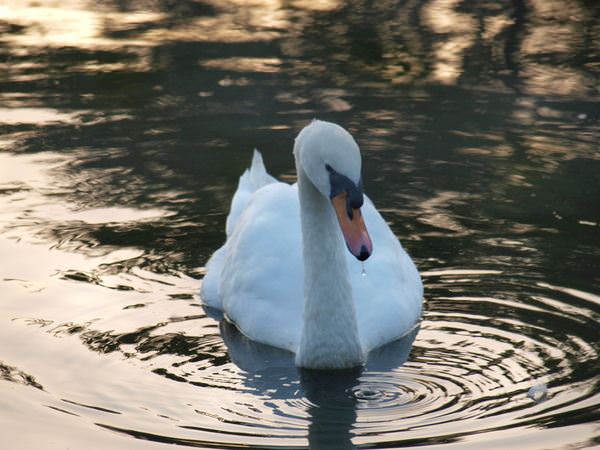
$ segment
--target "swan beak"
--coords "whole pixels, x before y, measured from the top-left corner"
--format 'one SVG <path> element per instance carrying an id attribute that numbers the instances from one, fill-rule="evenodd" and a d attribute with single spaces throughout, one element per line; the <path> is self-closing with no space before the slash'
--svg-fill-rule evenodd
<path id="1" fill-rule="evenodd" d="M 358 259 L 362 261 L 366 260 L 372 254 L 372 243 L 363 219 L 360 208 L 354 209 L 348 206 L 347 198 L 348 196 L 345 191 L 331 199 L 334 209 L 348 248 L 351 253 Z"/>

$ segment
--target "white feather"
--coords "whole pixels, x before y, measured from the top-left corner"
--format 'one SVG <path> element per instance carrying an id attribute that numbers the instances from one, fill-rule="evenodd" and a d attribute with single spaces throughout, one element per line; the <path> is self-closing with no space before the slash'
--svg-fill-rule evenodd
<path id="1" fill-rule="evenodd" d="M 202 299 L 206 304 L 223 310 L 245 335 L 254 340 L 297 353 L 297 365 L 322 368 L 346 367 L 362 362 L 363 355 L 358 355 L 351 341 L 356 338 L 363 353 L 401 337 L 413 329 L 420 317 L 423 289 L 417 269 L 371 201 L 367 197 L 361 210 L 373 244 L 373 253 L 364 264 L 366 275 L 362 275 L 362 264 L 345 249 L 340 231 L 310 211 L 301 212 L 309 219 L 302 228 L 298 186 L 277 182 L 265 172 L 259 152 L 255 152 L 251 168 L 242 175 L 227 222 L 227 241 L 209 260 L 201 291 Z M 301 138 L 308 133 L 341 148 L 326 155 L 330 164 L 354 151 L 346 148 L 347 132 L 336 125 L 315 121 L 302 131 L 296 141 L 296 152 L 304 152 L 298 145 L 311 144 Z M 303 233 L 318 236 L 325 236 L 321 228 L 326 228 L 336 235 L 318 245 L 308 236 L 305 243 L 313 247 L 303 249 Z M 310 159 L 310 148 L 300 157 L 296 154 L 297 166 Z M 322 175 L 303 175 L 304 167 L 299 167 L 299 177 L 309 181 Z M 356 178 L 356 158 L 348 174 Z M 338 128 L 346 132 L 337 139 L 328 129 L 339 133 Z M 334 271 L 327 259 L 338 258 Z M 354 338 L 351 330 L 354 325 L 359 335 Z M 342 299 L 334 300 L 341 295 L 347 297 L 347 303 Z M 325 205 L 329 205 L 329 199 L 322 196 Z M 324 189 L 314 185 L 315 192 Z M 305 278 L 306 266 L 310 275 Z M 306 351 L 314 355 L 298 354 Z"/>
<path id="2" fill-rule="evenodd" d="M 255 149 L 253 155 L 251 167 L 245 171 L 240 178 L 238 183 L 238 187 L 232 199 L 230 211 L 226 221 L 226 235 L 230 236 L 238 220 L 240 215 L 244 210 L 252 194 L 265 185 L 278 182 L 277 180 L 268 174 L 264 165 L 261 153 Z"/>

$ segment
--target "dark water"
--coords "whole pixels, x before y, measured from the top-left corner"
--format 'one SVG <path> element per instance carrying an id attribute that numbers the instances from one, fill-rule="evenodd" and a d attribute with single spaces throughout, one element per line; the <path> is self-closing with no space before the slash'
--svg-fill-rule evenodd
<path id="1" fill-rule="evenodd" d="M 462 449 L 589 448 L 600 445 L 600 227 L 600 7 L 592 0 L 345 2 L 326 1 L 252 2 L 220 1 L 20 1 L 0 4 L 0 448 L 165 448 L 164 444 L 204 448 L 306 448 L 323 449 L 420 447 Z M 424 316 L 419 332 L 373 355 L 365 369 L 342 373 L 298 372 L 288 354 L 253 345 L 200 305 L 198 293 L 207 257 L 222 244 L 229 201 L 254 146 L 262 150 L 271 174 L 291 182 L 295 178 L 291 149 L 294 136 L 313 116 L 337 122 L 350 130 L 362 147 L 365 187 L 423 273 L 426 296 Z M 546 384 L 547 392 L 527 396 L 530 388 Z"/>

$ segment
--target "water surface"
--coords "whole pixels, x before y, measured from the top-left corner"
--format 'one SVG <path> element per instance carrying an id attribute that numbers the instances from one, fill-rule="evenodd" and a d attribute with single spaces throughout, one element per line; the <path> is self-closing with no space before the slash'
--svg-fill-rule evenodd
<path id="1" fill-rule="evenodd" d="M 600 203 L 600 10 L 596 2 L 570 0 L 350 2 L 124 1 L 31 1 L 0 3 L 0 423 L 3 448 L 163 448 L 166 444 L 204 448 L 396 448 L 406 446 L 461 449 L 589 448 L 600 444 L 600 331 Z M 421 271 L 425 287 L 424 316 L 419 329 L 401 341 L 372 354 L 366 368 L 340 373 L 298 371 L 289 354 L 250 343 L 215 312 L 203 309 L 198 293 L 208 256 L 222 244 L 229 201 L 255 147 L 262 151 L 270 173 L 289 182 L 295 178 L 291 149 L 296 133 L 314 117 L 341 123 L 354 135 L 362 150 L 365 188 Z M 527 395 L 537 385 L 543 394 Z"/>

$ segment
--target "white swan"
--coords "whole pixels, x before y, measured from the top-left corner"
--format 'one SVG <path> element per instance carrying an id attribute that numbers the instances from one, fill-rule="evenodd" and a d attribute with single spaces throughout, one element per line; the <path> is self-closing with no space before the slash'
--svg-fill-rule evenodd
<path id="1" fill-rule="evenodd" d="M 266 172 L 260 153 L 255 151 L 251 167 L 241 176 L 226 224 L 227 241 L 208 261 L 200 295 L 206 305 L 220 309 L 250 339 L 294 352 L 297 366 L 320 369 L 345 368 L 362 364 L 370 350 L 401 337 L 412 329 L 420 318 L 423 288 L 417 269 L 371 201 L 362 192 L 360 150 L 350 134 L 337 124 L 315 120 L 300 132 L 293 145 L 299 183 L 294 185 L 278 182 Z"/>

